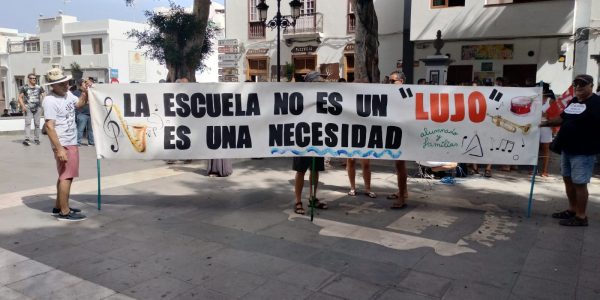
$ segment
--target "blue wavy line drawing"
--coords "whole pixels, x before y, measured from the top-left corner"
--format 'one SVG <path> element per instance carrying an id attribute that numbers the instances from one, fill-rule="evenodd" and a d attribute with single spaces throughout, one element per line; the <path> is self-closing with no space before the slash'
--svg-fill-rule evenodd
<path id="1" fill-rule="evenodd" d="M 293 148 L 285 148 L 271 147 L 271 154 L 285 154 L 286 152 L 290 152 L 295 155 L 300 156 L 306 155 L 308 153 L 312 152 L 321 156 L 328 154 L 332 156 L 339 157 L 343 156 L 350 157 L 355 157 L 367 158 L 371 156 L 376 158 L 380 158 L 386 155 L 391 158 L 395 159 L 399 158 L 402 154 L 401 150 L 393 151 L 388 149 L 377 152 L 373 150 L 369 150 L 365 152 L 358 150 L 350 151 L 342 149 L 338 150 L 327 148 L 322 149 L 315 147 L 310 146 L 305 150 L 301 150 Z"/>

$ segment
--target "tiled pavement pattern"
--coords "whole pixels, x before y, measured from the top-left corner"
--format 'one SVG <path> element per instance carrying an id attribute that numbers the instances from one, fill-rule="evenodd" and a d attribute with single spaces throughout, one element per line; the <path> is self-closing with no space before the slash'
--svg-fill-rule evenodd
<path id="1" fill-rule="evenodd" d="M 0 142 L 8 155 L 0 159 L 1 174 L 0 199 L 0 299 L 429 299 L 600 299 L 600 190 L 597 179 L 593 179 L 589 208 L 590 228 L 561 228 L 548 214 L 564 207 L 563 186 L 558 176 L 536 183 L 534 213 L 531 219 L 524 217 L 530 182 L 525 171 L 506 173 L 496 171 L 492 180 L 474 176 L 450 186 L 414 178 L 409 181 L 409 209 L 390 212 L 385 195 L 393 191 L 395 178 L 390 162 L 374 163 L 373 187 L 379 198 L 347 196 L 347 178 L 338 161 L 333 160 L 337 168 L 323 173 L 320 179 L 319 198 L 329 202 L 330 210 L 317 212 L 314 224 L 305 218 L 290 217 L 293 174 L 290 159 L 239 160 L 234 164 L 234 176 L 226 178 L 209 178 L 203 175 L 205 163 L 165 166 L 163 162 L 123 161 L 102 161 L 104 180 L 122 180 L 103 190 L 103 210 L 95 211 L 96 195 L 93 188 L 96 164 L 93 148 L 82 148 L 82 177 L 73 184 L 84 192 L 72 195 L 72 206 L 84 208 L 90 219 L 83 222 L 65 224 L 50 217 L 55 177 L 52 157 L 46 143 L 38 147 L 23 148 L 15 136 L 0 136 Z M 151 169 L 155 177 L 125 180 L 118 174 Z M 3 196 L 20 192 L 21 204 L 3 206 Z M 357 176 L 358 187 L 362 187 L 361 177 Z"/>

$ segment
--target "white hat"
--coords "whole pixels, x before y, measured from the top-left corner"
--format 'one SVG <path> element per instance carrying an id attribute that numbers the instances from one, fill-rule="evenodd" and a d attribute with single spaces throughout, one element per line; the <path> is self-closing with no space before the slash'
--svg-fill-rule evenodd
<path id="1" fill-rule="evenodd" d="M 50 70 L 49 70 L 46 75 L 47 82 L 44 84 L 49 85 L 50 85 L 59 83 L 67 81 L 71 79 L 71 75 L 64 75 L 62 69 L 58 68 L 54 68 Z"/>

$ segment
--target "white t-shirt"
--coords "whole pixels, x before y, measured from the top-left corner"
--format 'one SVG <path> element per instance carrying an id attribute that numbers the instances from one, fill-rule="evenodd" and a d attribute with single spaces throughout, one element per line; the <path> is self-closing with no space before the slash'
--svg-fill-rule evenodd
<path id="1" fill-rule="evenodd" d="M 68 91 L 65 96 L 59 96 L 53 93 L 48 94 L 44 99 L 42 103 L 44 110 L 44 116 L 46 120 L 55 120 L 55 129 L 62 146 L 66 146 L 77 145 L 77 133 L 75 111 L 75 105 L 79 99 Z"/>

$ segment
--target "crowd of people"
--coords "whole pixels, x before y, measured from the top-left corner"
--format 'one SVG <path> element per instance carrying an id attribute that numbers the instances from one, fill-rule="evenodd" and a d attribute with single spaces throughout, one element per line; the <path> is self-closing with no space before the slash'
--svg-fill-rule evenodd
<path id="1" fill-rule="evenodd" d="M 58 171 L 57 196 L 53 212 L 59 220 L 76 221 L 86 219 L 79 209 L 71 208 L 68 201 L 72 181 L 79 173 L 79 158 L 78 147 L 82 145 L 82 137 L 86 132 L 88 145 L 94 145 L 94 140 L 88 103 L 87 89 L 93 84 L 92 80 L 72 81 L 70 77 L 63 74 L 61 69 L 56 68 L 49 71 L 46 75 L 49 92 L 37 83 L 37 75 L 28 74 L 28 83 L 21 88 L 18 103 L 25 116 L 25 137 L 22 145 L 40 144 L 40 119 L 44 110 L 45 126 L 54 154 Z M 560 224 L 567 226 L 588 226 L 586 211 L 588 196 L 587 186 L 593 173 L 596 157 L 600 152 L 600 140 L 592 138 L 600 129 L 600 96 L 593 93 L 594 80 L 590 75 L 577 75 L 573 82 L 575 96 L 558 118 L 550 119 L 546 113 L 550 105 L 556 98 L 548 84 L 543 84 L 542 122 L 540 126 L 540 176 L 548 176 L 548 167 L 551 150 L 561 154 L 561 173 L 565 185 L 568 202 L 568 208 L 551 216 L 560 220 Z M 310 190 L 309 205 L 319 209 L 328 209 L 327 203 L 319 200 L 317 193 L 320 172 L 325 171 L 326 161 L 324 157 L 294 157 L 292 167 L 295 172 L 294 191 L 295 196 L 294 213 L 305 214 L 302 198 L 306 172 L 309 171 Z M 346 158 L 344 164 L 349 178 L 349 196 L 365 195 L 371 198 L 378 197 L 371 187 L 371 163 L 369 159 Z M 388 199 L 394 200 L 389 209 L 406 209 L 408 195 L 406 162 L 402 160 L 394 160 L 397 182 L 397 191 L 388 195 Z M 479 174 L 478 165 L 462 165 L 452 162 L 417 162 L 421 168 L 421 174 L 435 173 L 465 175 L 465 169 L 471 174 Z M 223 177 L 233 173 L 231 161 L 227 159 L 213 159 L 208 162 L 207 175 Z M 403 73 L 395 71 L 384 78 L 384 83 L 400 85 L 405 83 L 406 79 Z M 361 165 L 364 189 L 360 194 L 356 184 L 356 168 L 357 162 Z M 316 70 L 305 75 L 304 82 L 323 82 L 323 76 Z M 492 165 L 486 165 L 483 176 L 491 177 Z M 551 127 L 560 125 L 561 129 L 555 137 Z M 494 85 L 501 86 L 505 84 L 502 78 L 497 78 Z M 417 84 L 428 84 L 425 79 L 419 79 Z M 183 83 L 189 82 L 185 77 L 176 82 Z M 32 136 L 31 129 L 32 121 L 35 129 Z M 5 108 L 3 116 L 9 113 Z M 472 82 L 474 86 L 481 82 Z M 360 80 L 354 82 L 366 82 Z"/>

